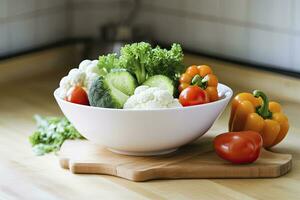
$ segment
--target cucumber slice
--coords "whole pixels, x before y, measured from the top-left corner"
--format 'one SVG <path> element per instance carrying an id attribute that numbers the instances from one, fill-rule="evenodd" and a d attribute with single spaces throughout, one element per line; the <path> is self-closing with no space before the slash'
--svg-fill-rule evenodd
<path id="1" fill-rule="evenodd" d="M 156 75 L 147 79 L 143 84 L 144 85 L 146 85 L 150 87 L 157 87 L 166 90 L 171 94 L 173 95 L 175 90 L 175 88 L 172 80 L 166 76 L 162 75 Z"/>
<path id="2" fill-rule="evenodd" d="M 105 76 L 105 80 L 108 85 L 111 89 L 115 89 L 120 91 L 128 96 L 130 96 L 133 94 L 136 87 L 136 81 L 134 77 L 128 72 L 124 71 L 119 71 L 117 72 L 112 72 L 108 74 Z"/>
<path id="3" fill-rule="evenodd" d="M 89 93 L 89 97 L 90 105 L 92 106 L 110 108 L 123 108 L 124 104 L 130 96 L 134 94 L 134 91 L 137 86 L 135 78 L 128 72 L 124 71 L 120 71 L 118 72 L 111 72 L 104 77 L 100 77 L 96 80 L 95 80 L 90 88 Z"/>

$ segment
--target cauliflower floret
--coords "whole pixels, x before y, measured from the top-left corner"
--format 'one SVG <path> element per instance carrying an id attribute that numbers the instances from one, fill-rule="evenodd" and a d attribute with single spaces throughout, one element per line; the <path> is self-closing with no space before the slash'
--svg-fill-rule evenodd
<path id="1" fill-rule="evenodd" d="M 92 60 L 94 61 L 89 60 L 85 60 L 83 61 L 79 64 L 79 69 L 83 71 L 88 74 L 89 73 L 94 73 L 98 74 L 100 72 L 98 66 L 97 68 L 98 60 Z"/>
<path id="2" fill-rule="evenodd" d="M 143 85 L 138 87 L 137 87 L 134 92 L 135 95 L 137 95 L 142 92 L 150 88 L 148 87 L 150 86 Z"/>
<path id="3" fill-rule="evenodd" d="M 75 86 L 79 86 L 84 88 L 87 91 L 95 79 L 99 77 L 98 72 L 99 74 L 99 70 L 97 66 L 98 62 L 98 60 L 92 60 L 94 61 L 88 60 L 84 60 L 79 64 L 79 68 L 75 68 L 71 70 L 70 71 L 68 75 L 68 76 L 63 77 L 61 81 L 60 82 L 59 94 L 60 98 L 65 99 L 71 94 L 71 92 Z"/>
<path id="4" fill-rule="evenodd" d="M 70 84 L 70 80 L 68 76 L 66 76 L 62 78 L 59 84 L 60 86 L 60 88 L 65 89 L 65 88 L 69 88 Z"/>
<path id="5" fill-rule="evenodd" d="M 83 60 L 79 65 L 79 67 L 78 68 L 83 71 L 87 71 L 86 70 L 91 61 L 89 60 Z"/>
<path id="6" fill-rule="evenodd" d="M 59 94 L 60 98 L 65 99 L 68 97 L 68 94 L 71 88 L 77 86 L 85 87 L 84 84 L 86 76 L 86 74 L 81 70 L 75 68 L 75 69 L 70 70 L 69 74 L 61 79 L 60 83 Z"/>
<path id="7" fill-rule="evenodd" d="M 87 89 L 89 89 L 92 83 L 95 79 L 99 77 L 99 75 L 98 75 L 100 72 L 98 66 L 97 68 L 98 60 L 92 60 L 94 61 L 89 60 L 85 60 L 81 62 L 78 68 L 86 73 L 86 77 L 84 85 Z"/>
<path id="8" fill-rule="evenodd" d="M 178 99 L 173 99 L 171 103 L 168 104 L 168 108 L 181 107 L 182 107 L 182 106 L 179 101 Z"/>
<path id="9" fill-rule="evenodd" d="M 75 68 L 71 70 L 70 71 L 68 75 L 70 83 L 73 86 L 84 86 L 84 83 L 86 75 L 84 71 L 83 71 L 79 69 Z"/>
<path id="10" fill-rule="evenodd" d="M 144 86 L 140 86 L 135 89 L 134 95 L 128 98 L 124 105 L 124 109 L 152 109 L 167 108 L 182 107 L 182 106 L 177 99 L 174 99 L 172 95 L 166 90 L 160 88 L 154 87 Z"/>
<path id="11" fill-rule="evenodd" d="M 59 85 L 60 85 L 59 92 L 59 94 L 60 98 L 65 99 L 67 97 L 67 93 L 69 89 L 70 88 L 72 87 L 70 83 L 70 80 L 68 76 L 66 76 L 62 78 Z"/>
<path id="12" fill-rule="evenodd" d="M 155 101 L 160 102 L 161 102 L 162 105 L 167 105 L 171 102 L 173 101 L 173 96 L 169 94 L 170 93 L 166 90 L 158 90 L 154 91 L 154 93 Z"/>

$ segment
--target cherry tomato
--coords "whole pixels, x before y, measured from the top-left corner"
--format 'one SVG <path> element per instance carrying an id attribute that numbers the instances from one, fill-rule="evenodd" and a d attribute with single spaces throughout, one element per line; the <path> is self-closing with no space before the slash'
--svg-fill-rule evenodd
<path id="1" fill-rule="evenodd" d="M 186 71 L 186 73 L 190 75 L 192 77 L 193 77 L 198 74 L 199 74 L 199 71 L 196 65 L 191 65 L 193 66 L 188 67 Z"/>
<path id="2" fill-rule="evenodd" d="M 200 76 L 203 77 L 204 77 L 208 74 L 212 74 L 213 73 L 211 68 L 209 66 L 205 65 L 199 65 L 201 66 L 197 66 L 197 67 L 199 71 Z"/>
<path id="3" fill-rule="evenodd" d="M 178 88 L 179 92 L 180 92 L 189 86 L 189 84 L 187 83 L 181 83 Z"/>
<path id="4" fill-rule="evenodd" d="M 209 86 L 204 90 L 206 91 L 210 102 L 211 102 L 215 101 L 219 99 L 217 88 L 213 86 Z"/>
<path id="5" fill-rule="evenodd" d="M 78 86 L 76 86 L 69 97 L 68 96 L 68 101 L 73 103 L 85 105 L 89 105 L 89 102 L 88 97 L 86 92 L 82 87 Z"/>
<path id="6" fill-rule="evenodd" d="M 253 131 L 243 131 L 241 132 L 230 132 L 219 135 L 214 139 L 214 148 L 218 156 L 219 156 L 225 160 L 229 161 L 235 164 L 242 164 L 251 163 L 255 161 L 259 156 L 260 152 L 263 142 L 261 135 L 257 132 Z"/>
<path id="7" fill-rule="evenodd" d="M 193 77 L 186 73 L 185 73 L 183 74 L 182 74 L 179 81 L 181 82 L 179 83 L 186 83 L 190 84 Z"/>
<path id="8" fill-rule="evenodd" d="M 184 106 L 189 106 L 201 104 L 207 103 L 209 102 L 207 94 L 204 90 L 199 87 L 195 85 L 196 86 L 190 86 L 186 88 L 180 93 L 179 98 L 180 103 Z"/>

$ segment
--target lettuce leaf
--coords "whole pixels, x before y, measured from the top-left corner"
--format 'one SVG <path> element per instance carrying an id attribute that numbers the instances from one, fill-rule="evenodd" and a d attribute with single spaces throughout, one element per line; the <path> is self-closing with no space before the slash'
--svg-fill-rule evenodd
<path id="1" fill-rule="evenodd" d="M 47 153 L 53 152 L 57 152 L 60 148 L 64 141 L 68 139 L 84 139 L 80 134 L 75 128 L 66 118 L 62 117 L 44 117 L 37 115 L 34 116 L 37 124 L 37 130 L 28 138 L 33 148 L 33 151 L 38 155 L 43 155 Z"/>
<path id="2" fill-rule="evenodd" d="M 98 64 L 99 70 L 105 72 L 101 75 L 104 75 L 114 70 L 118 69 L 123 69 L 129 72 L 134 75 L 137 81 L 140 86 L 145 80 L 151 76 L 158 75 L 164 75 L 175 81 L 177 80 L 180 74 L 184 70 L 183 57 L 183 52 L 181 46 L 178 44 L 173 44 L 170 50 L 160 48 L 159 46 L 152 48 L 150 44 L 143 42 L 128 44 L 121 48 L 120 56 L 118 58 L 117 54 L 109 54 L 105 56 L 100 56 Z"/>

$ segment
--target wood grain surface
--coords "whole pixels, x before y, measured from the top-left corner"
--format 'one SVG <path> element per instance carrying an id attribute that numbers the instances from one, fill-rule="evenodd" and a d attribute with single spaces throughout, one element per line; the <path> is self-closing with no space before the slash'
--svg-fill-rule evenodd
<path id="1" fill-rule="evenodd" d="M 282 176 L 290 170 L 292 165 L 292 156 L 289 154 L 281 154 L 263 150 L 259 158 L 255 163 L 244 165 L 233 165 L 219 158 L 212 150 L 212 141 L 201 140 L 197 143 L 190 144 L 181 148 L 175 152 L 167 155 L 147 157 L 131 156 L 121 155 L 111 152 L 104 147 L 93 144 L 86 140 L 69 140 L 64 143 L 59 153 L 60 166 L 69 170 L 74 173 L 91 174 L 105 174 L 119 177 L 134 181 L 145 181 L 155 179 L 169 179 L 192 178 L 270 178 Z"/>
<path id="2" fill-rule="evenodd" d="M 202 57 L 197 58 L 194 56 L 190 63 L 204 63 L 212 65 L 214 69 L 218 70 L 218 75 L 222 78 L 222 82 L 231 86 L 234 91 L 250 90 L 260 84 L 277 94 L 275 99 L 280 101 L 289 119 L 291 126 L 289 133 L 284 141 L 271 150 L 275 152 L 293 155 L 293 167 L 291 171 L 282 177 L 276 178 L 250 179 L 189 179 L 167 180 L 156 180 L 145 182 L 134 182 L 113 176 L 101 175 L 91 175 L 73 174 L 61 168 L 58 163 L 58 157 L 54 154 L 42 156 L 34 156 L 27 138 L 35 129 L 35 123 L 32 117 L 36 114 L 57 116 L 62 115 L 53 97 L 52 93 L 57 86 L 61 78 L 66 72 L 55 71 L 29 79 L 22 79 L 9 82 L 0 85 L 1 96 L 0 103 L 0 199 L 28 199 L 32 200 L 36 199 L 51 200 L 81 199 L 144 200 L 148 199 L 163 200 L 170 199 L 174 200 L 189 199 L 222 199 L 237 200 L 260 199 L 270 199 L 274 200 L 289 199 L 300 199 L 300 125 L 299 121 L 300 103 L 299 98 L 286 98 L 289 93 L 299 95 L 299 89 L 294 82 L 300 83 L 300 80 L 285 81 L 279 76 L 246 68 L 239 68 L 233 70 L 236 65 Z M 223 132 L 227 131 L 227 126 L 229 114 L 228 108 L 210 130 L 201 140 L 205 140 Z M 247 73 L 247 78 L 238 78 Z M 47 63 L 47 57 L 43 60 Z M 288 90 L 282 93 L 282 89 Z M 56 68 L 63 67 L 57 65 Z"/>

